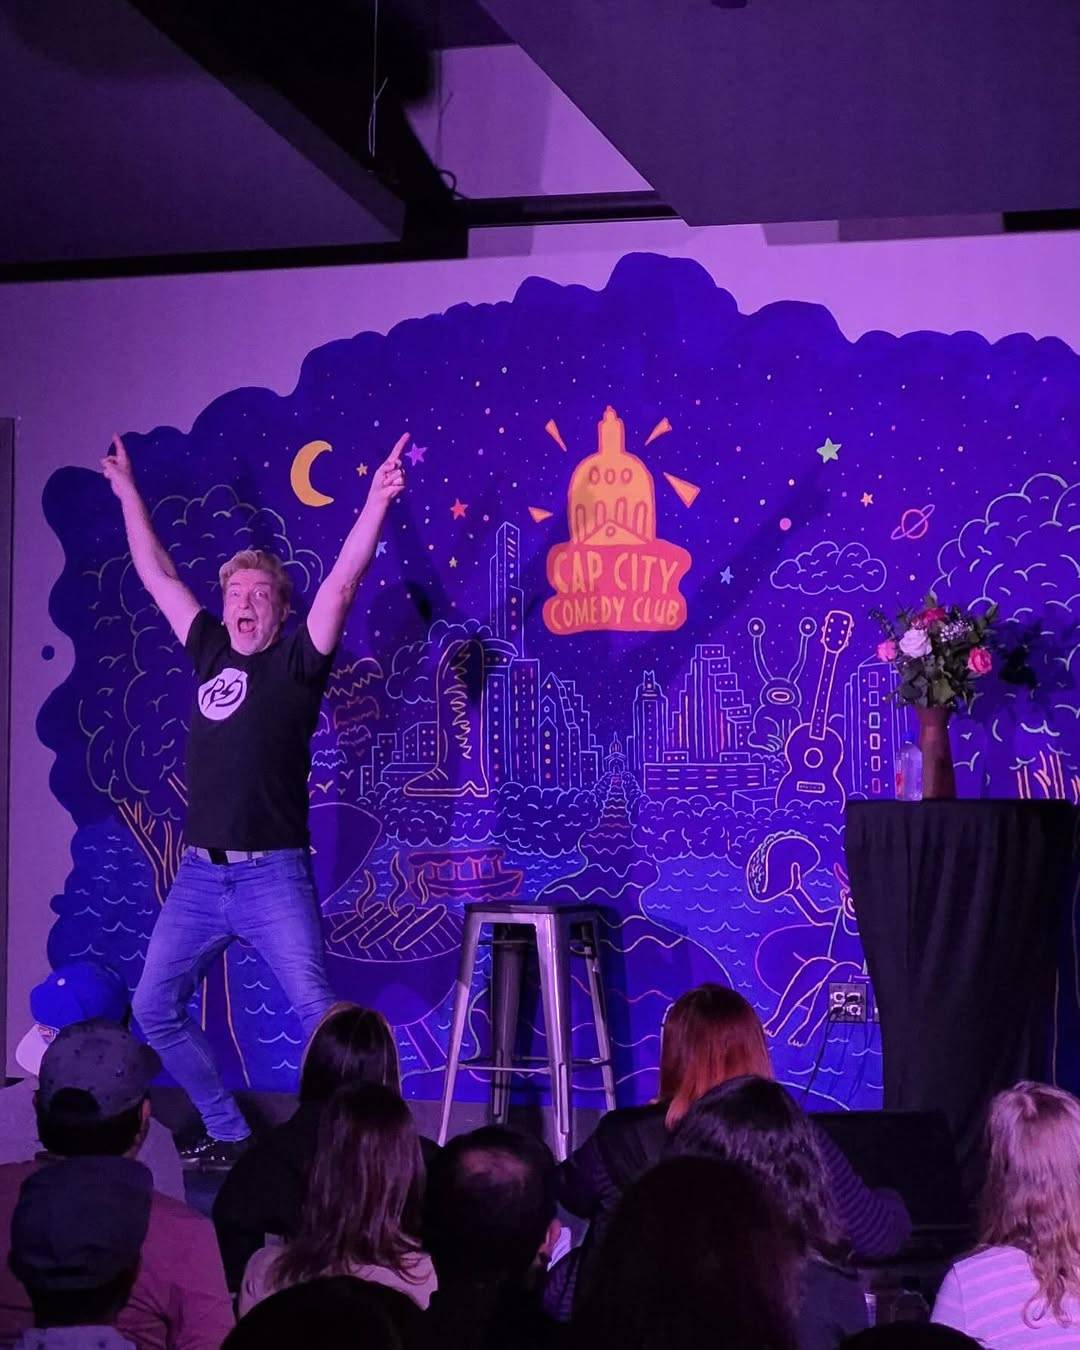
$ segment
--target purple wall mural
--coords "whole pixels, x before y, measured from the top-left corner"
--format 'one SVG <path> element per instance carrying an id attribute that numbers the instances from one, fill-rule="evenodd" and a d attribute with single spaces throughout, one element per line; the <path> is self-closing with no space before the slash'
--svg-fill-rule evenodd
<path id="1" fill-rule="evenodd" d="M 394 509 L 347 630 L 314 744 L 312 828 L 331 976 L 341 995 L 379 1006 L 396 1025 L 409 1094 L 438 1095 L 464 901 L 474 897 L 573 898 L 602 905 L 621 1099 L 645 1099 L 654 1092 L 660 1021 L 671 998 L 701 979 L 730 981 L 755 1003 L 771 1034 L 778 1074 L 816 1104 L 875 1105 L 881 1088 L 877 1026 L 829 1021 L 830 984 L 864 978 L 840 836 L 847 798 L 892 795 L 893 756 L 907 731 L 873 651 L 877 631 L 868 611 L 918 600 L 932 586 L 949 599 L 997 601 L 1006 622 L 1000 669 L 953 732 L 961 794 L 1078 797 L 1080 770 L 1075 680 L 1080 359 L 1062 342 L 1017 335 L 991 345 L 976 333 L 868 334 L 851 344 L 823 307 L 782 302 L 746 316 L 696 263 L 631 254 L 600 292 L 529 279 L 510 303 L 456 308 L 313 350 L 291 395 L 239 388 L 208 406 L 187 436 L 169 427 L 124 435 L 159 532 L 195 593 L 213 607 L 219 562 L 247 544 L 273 547 L 290 567 L 301 612 L 336 552 L 374 468 L 402 429 L 412 432 L 406 497 Z M 76 822 L 71 868 L 48 943 L 51 962 L 89 954 L 115 965 L 133 986 L 182 844 L 185 732 L 194 682 L 184 657 L 129 566 L 116 504 L 97 474 L 66 467 L 49 479 L 43 505 L 67 559 L 51 598 L 53 620 L 74 642 L 75 667 L 42 709 L 38 735 L 56 754 L 51 787 Z M 198 1000 L 234 1084 L 290 1089 L 302 1051 L 298 1024 L 257 952 L 236 945 Z M 486 1037 L 486 999 L 477 980 L 470 1033 Z M 591 1045 L 583 998 L 577 1034 Z"/>

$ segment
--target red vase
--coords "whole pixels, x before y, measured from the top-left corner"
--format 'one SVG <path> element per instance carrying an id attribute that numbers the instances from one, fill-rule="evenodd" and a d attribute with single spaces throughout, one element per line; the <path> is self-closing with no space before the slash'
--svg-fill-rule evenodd
<path id="1" fill-rule="evenodd" d="M 944 707 L 916 708 L 919 722 L 919 745 L 922 756 L 923 772 L 922 791 L 923 799 L 956 799 L 955 775 L 948 728 L 952 710 Z"/>

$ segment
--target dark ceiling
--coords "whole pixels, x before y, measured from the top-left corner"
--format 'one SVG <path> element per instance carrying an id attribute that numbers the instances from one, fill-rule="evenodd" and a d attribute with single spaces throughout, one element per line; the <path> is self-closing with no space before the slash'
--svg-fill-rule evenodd
<path id="1" fill-rule="evenodd" d="M 1080 192 L 1080 4 L 1075 0 L 978 0 L 751 0 L 739 5 L 702 0 L 259 0 L 0 0 L 0 279 L 463 255 L 470 225 L 678 214 L 692 224 L 1007 214 L 1007 224 L 1075 225 Z M 438 49 L 510 42 L 519 44 L 656 190 L 594 198 L 463 201 L 427 156 L 406 118 L 406 107 L 430 95 Z M 373 88 L 378 89 L 376 136 L 368 138 Z"/>
<path id="2" fill-rule="evenodd" d="M 322 258 L 460 255 L 466 237 L 451 192 L 411 132 L 404 109 L 432 92 L 433 53 L 441 47 L 506 42 L 494 19 L 470 0 L 441 4 L 395 0 L 274 0 L 0 0 L 0 180 L 4 185 L 4 209 L 0 213 L 0 278 L 137 270 L 281 263 L 316 252 Z M 378 85 L 376 153 L 368 148 L 375 51 Z"/>
<path id="3" fill-rule="evenodd" d="M 739 7 L 696 0 L 485 0 L 483 5 L 690 225 L 1055 210 L 1080 203 L 1080 4 L 1075 0 L 977 0 L 749 0 Z"/>

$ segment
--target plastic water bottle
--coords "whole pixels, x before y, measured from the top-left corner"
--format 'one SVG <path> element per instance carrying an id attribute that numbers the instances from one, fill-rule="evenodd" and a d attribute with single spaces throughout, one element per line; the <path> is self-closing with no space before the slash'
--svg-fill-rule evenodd
<path id="1" fill-rule="evenodd" d="M 903 744 L 898 755 L 896 777 L 897 799 L 905 801 L 921 801 L 923 793 L 922 776 L 922 755 L 919 747 L 909 741 Z"/>

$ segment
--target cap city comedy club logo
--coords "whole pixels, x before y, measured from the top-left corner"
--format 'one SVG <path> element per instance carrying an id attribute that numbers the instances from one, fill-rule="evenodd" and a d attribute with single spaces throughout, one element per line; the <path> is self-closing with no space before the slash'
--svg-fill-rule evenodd
<path id="1" fill-rule="evenodd" d="M 568 494 L 569 541 L 552 547 L 547 557 L 547 578 L 556 593 L 543 604 L 543 621 L 554 634 L 566 635 L 595 630 L 658 631 L 678 629 L 686 620 L 686 602 L 678 586 L 691 567 L 691 555 L 683 548 L 657 538 L 655 490 L 652 474 L 640 459 L 626 451 L 624 423 L 608 405 L 598 426 L 598 451 L 580 461 L 571 478 Z M 667 473 L 663 475 L 686 506 L 690 506 L 700 489 Z M 649 437 L 649 441 L 671 429 L 665 418 Z M 548 423 L 549 433 L 562 445 L 555 423 Z"/>

